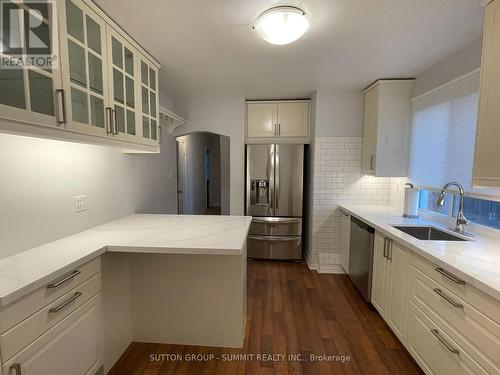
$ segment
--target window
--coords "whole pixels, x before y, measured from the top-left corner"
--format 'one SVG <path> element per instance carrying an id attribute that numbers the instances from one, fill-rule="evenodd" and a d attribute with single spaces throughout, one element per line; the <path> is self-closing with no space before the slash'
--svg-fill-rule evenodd
<path id="1" fill-rule="evenodd" d="M 434 212 L 443 215 L 449 216 L 450 212 L 450 208 L 453 203 L 453 196 L 447 193 L 445 197 L 445 203 L 442 207 L 437 205 L 437 201 L 439 196 L 439 192 L 435 191 L 427 190 L 420 190 L 420 209 Z"/>
<path id="2" fill-rule="evenodd" d="M 465 217 L 473 223 L 486 226 L 497 229 L 500 229 L 500 202 L 471 197 L 464 197 L 464 205 L 463 209 Z M 459 202 L 459 195 L 455 193 L 447 193 L 445 197 L 445 203 L 442 207 L 436 205 L 440 192 L 438 191 L 424 189 L 420 191 L 420 209 L 443 215 L 456 218 L 458 212 Z"/>
<path id="3" fill-rule="evenodd" d="M 413 99 L 412 108 L 411 141 L 410 149 L 409 178 L 416 185 L 440 189 L 446 183 L 450 181 L 457 181 L 462 184 L 467 192 L 472 192 L 472 171 L 474 155 L 476 126 L 479 101 L 479 81 L 480 73 L 476 71 L 462 78 Z"/>
<path id="4" fill-rule="evenodd" d="M 500 202 L 469 197 L 464 197 L 464 207 L 463 209 L 465 217 L 472 222 L 482 225 L 498 229 L 500 229 Z M 453 216 L 456 217 L 458 212 L 458 195 L 455 195 L 453 207 Z"/>

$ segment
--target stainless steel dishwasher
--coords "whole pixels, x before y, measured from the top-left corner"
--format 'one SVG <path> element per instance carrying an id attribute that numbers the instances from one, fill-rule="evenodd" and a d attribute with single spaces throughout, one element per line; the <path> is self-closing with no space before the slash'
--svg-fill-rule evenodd
<path id="1" fill-rule="evenodd" d="M 367 302 L 370 302 L 371 298 L 372 272 L 374 239 L 374 229 L 366 224 L 351 216 L 349 267 L 349 276 L 357 289 Z"/>

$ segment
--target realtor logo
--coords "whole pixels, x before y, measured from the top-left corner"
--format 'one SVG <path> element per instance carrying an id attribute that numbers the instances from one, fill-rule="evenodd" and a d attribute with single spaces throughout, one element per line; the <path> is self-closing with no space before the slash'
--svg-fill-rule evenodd
<path id="1" fill-rule="evenodd" d="M 33 66 L 44 69 L 52 69 L 57 68 L 57 58 L 56 54 L 57 48 L 57 21 L 56 2 L 51 0 L 41 1 L 0 0 L 0 69 L 21 68 L 28 66 Z"/>

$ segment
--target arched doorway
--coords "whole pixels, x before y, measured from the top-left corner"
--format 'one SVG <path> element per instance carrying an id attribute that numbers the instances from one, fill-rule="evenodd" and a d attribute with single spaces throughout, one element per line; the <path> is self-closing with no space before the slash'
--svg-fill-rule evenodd
<path id="1" fill-rule="evenodd" d="M 178 213 L 196 215 L 229 215 L 229 191 L 230 155 L 229 151 L 230 141 L 229 137 L 207 132 L 195 132 L 176 137 L 177 143 L 177 165 L 178 187 Z"/>

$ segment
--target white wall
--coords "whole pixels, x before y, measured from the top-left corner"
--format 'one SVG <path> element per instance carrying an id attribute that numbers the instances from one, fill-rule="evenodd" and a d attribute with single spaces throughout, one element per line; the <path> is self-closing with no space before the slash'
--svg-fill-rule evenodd
<path id="1" fill-rule="evenodd" d="M 444 84 L 473 70 L 480 67 L 481 63 L 482 49 L 482 38 L 472 44 L 460 50 L 449 58 L 429 68 L 420 74 L 418 76 L 415 82 L 415 96 L 419 95 Z"/>
<path id="2" fill-rule="evenodd" d="M 244 211 L 244 122 L 245 113 L 244 100 L 242 97 L 213 97 L 207 98 L 203 97 L 201 98 L 193 98 L 185 103 L 182 109 L 182 113 L 186 115 L 188 122 L 177 130 L 175 135 L 183 135 L 199 131 L 207 131 L 230 137 L 230 211 L 231 215 L 243 215 Z"/>
<path id="3" fill-rule="evenodd" d="M 361 90 L 341 90 L 334 88 L 319 88 L 316 93 L 316 128 L 315 132 L 317 137 L 358 137 L 362 136 L 363 128 L 363 94 Z"/>
<path id="4" fill-rule="evenodd" d="M 175 138 L 162 131 L 162 150 L 160 154 L 148 155 L 137 155 L 123 154 L 120 150 L 115 148 L 0 134 L 0 259 L 18 252 L 77 232 L 135 212 L 154 213 L 176 213 Z M 73 198 L 78 195 L 88 195 L 88 210 L 81 213 L 74 213 Z"/>

